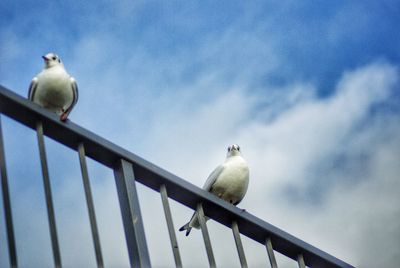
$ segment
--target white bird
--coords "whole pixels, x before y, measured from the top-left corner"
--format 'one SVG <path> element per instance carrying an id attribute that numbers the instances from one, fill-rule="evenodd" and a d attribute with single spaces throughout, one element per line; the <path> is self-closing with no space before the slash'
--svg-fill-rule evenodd
<path id="1" fill-rule="evenodd" d="M 249 169 L 247 163 L 241 154 L 240 147 L 236 144 L 234 144 L 230 146 L 229 145 L 226 159 L 224 163 L 220 165 L 210 174 L 203 187 L 203 189 L 236 206 L 244 197 L 248 187 L 249 179 Z M 192 228 L 193 227 L 199 230 L 200 226 L 197 215 L 195 211 L 190 221 L 179 229 L 180 232 L 186 230 L 186 236 L 188 236 Z"/>
<path id="2" fill-rule="evenodd" d="M 65 121 L 78 99 L 78 88 L 75 79 L 67 73 L 61 60 L 55 53 L 49 53 L 42 57 L 45 62 L 44 69 L 37 76 L 33 78 L 29 88 L 28 99 L 36 103 L 45 108 L 54 112 L 60 116 L 61 121 Z"/>

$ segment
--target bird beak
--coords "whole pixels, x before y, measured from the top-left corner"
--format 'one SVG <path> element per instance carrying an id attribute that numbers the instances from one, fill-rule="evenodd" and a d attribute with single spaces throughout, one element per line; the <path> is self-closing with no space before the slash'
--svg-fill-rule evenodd
<path id="1" fill-rule="evenodd" d="M 46 63 L 49 59 L 45 56 L 42 56 L 42 57 Z"/>

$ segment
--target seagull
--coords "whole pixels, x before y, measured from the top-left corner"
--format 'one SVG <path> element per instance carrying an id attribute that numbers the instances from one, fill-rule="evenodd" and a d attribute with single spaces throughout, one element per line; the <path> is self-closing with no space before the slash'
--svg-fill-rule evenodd
<path id="1" fill-rule="evenodd" d="M 210 174 L 203 187 L 203 189 L 236 206 L 244 197 L 248 187 L 249 179 L 249 169 L 247 163 L 243 157 L 242 157 L 239 145 L 235 144 L 229 146 L 225 162 L 214 169 L 214 171 Z M 179 229 L 180 232 L 186 230 L 186 236 L 188 236 L 192 228 L 193 227 L 199 230 L 200 226 L 197 215 L 195 211 L 190 221 Z"/>
<path id="2" fill-rule="evenodd" d="M 61 121 L 66 121 L 69 114 L 77 102 L 78 98 L 78 88 L 75 79 L 67 73 L 59 56 L 53 53 L 49 53 L 43 57 L 45 64 L 44 69 L 36 76 L 32 80 L 29 88 L 28 99 L 51 111 L 52 111 L 59 115 Z"/>

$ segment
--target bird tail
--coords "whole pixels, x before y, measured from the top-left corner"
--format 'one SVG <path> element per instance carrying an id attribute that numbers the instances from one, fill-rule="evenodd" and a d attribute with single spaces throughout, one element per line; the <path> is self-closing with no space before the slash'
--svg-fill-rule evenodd
<path id="1" fill-rule="evenodd" d="M 179 229 L 179 231 L 183 231 L 186 230 L 186 236 L 187 236 L 189 235 L 192 228 L 189 224 L 191 223 L 189 222 L 187 223 Z"/>

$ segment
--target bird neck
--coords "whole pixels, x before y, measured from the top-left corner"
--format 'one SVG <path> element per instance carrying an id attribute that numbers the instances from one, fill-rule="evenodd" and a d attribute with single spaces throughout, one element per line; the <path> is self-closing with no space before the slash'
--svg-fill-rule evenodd
<path id="1" fill-rule="evenodd" d="M 64 67 L 62 63 L 57 64 L 45 65 L 45 69 L 60 68 L 64 69 Z"/>
<path id="2" fill-rule="evenodd" d="M 242 158 L 240 154 L 236 154 L 232 155 L 228 155 L 226 159 L 226 161 L 230 161 L 229 160 Z"/>

